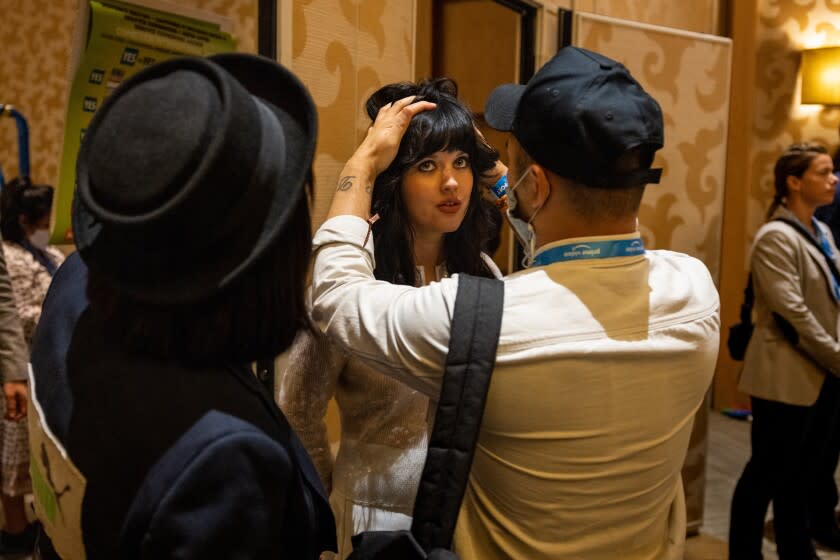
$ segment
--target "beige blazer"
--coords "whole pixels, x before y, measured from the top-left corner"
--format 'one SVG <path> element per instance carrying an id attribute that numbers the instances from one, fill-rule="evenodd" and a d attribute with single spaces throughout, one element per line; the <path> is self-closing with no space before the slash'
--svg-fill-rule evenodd
<path id="1" fill-rule="evenodd" d="M 840 307 L 832 291 L 832 276 L 822 252 L 787 223 L 770 221 L 760 228 L 754 241 L 750 262 L 755 298 L 753 313 L 755 328 L 746 353 L 739 389 L 753 396 L 794 405 L 810 406 L 816 401 L 827 371 L 835 375 L 840 374 L 840 344 L 838 340 L 838 322 Z M 785 339 L 771 313 L 776 312 L 790 322 L 800 339 L 795 347 Z M 838 266 L 838 251 L 828 227 L 818 221 L 819 226 L 829 241 Z M 785 207 L 780 207 L 772 216 L 795 220 L 795 216 Z"/>

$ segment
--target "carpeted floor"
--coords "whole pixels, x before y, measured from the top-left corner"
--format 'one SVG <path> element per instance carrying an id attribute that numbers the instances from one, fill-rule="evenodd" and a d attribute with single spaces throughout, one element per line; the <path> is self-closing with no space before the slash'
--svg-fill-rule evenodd
<path id="1" fill-rule="evenodd" d="M 724 560 L 728 557 L 726 544 L 728 536 L 729 515 L 732 493 L 736 483 L 749 456 L 749 422 L 734 420 L 713 411 L 710 416 L 709 431 L 709 451 L 707 465 L 704 520 L 699 536 L 688 539 L 686 550 L 686 560 Z M 764 550 L 764 560 L 778 560 L 773 539 L 772 524 L 768 522 L 765 529 Z M 824 560 L 840 560 L 840 552 L 832 551 L 818 547 L 818 555 Z"/>

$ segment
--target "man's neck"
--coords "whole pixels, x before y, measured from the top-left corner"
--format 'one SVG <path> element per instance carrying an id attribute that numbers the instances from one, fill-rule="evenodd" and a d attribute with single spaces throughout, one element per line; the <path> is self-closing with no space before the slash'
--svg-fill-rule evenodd
<path id="1" fill-rule="evenodd" d="M 593 223 L 583 220 L 576 216 L 554 216 L 546 216 L 546 220 L 540 220 L 538 225 L 535 220 L 534 226 L 536 233 L 536 246 L 540 247 L 544 245 L 565 239 L 584 237 L 606 236 L 636 233 L 636 215 L 628 216 L 622 219 Z"/>

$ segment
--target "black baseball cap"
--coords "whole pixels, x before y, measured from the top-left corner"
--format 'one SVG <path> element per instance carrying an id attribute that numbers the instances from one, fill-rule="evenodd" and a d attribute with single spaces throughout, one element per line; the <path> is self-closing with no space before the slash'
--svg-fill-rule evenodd
<path id="1" fill-rule="evenodd" d="M 622 64 L 597 53 L 568 45 L 563 48 L 533 76 L 527 85 L 508 84 L 497 87 L 491 94 L 485 106 L 485 120 L 495 129 L 512 132 L 524 149 L 536 162 L 557 174 L 593 187 L 628 187 L 660 182 L 662 169 L 644 169 L 621 173 L 614 172 L 614 165 L 618 157 L 626 151 L 637 147 L 652 153 L 661 148 L 664 142 L 663 118 L 660 106 L 642 87 Z"/>

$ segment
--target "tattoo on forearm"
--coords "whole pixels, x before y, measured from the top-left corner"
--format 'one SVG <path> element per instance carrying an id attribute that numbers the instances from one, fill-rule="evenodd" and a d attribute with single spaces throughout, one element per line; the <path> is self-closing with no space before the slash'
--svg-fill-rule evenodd
<path id="1" fill-rule="evenodd" d="M 346 191 L 353 187 L 353 180 L 357 177 L 353 176 L 345 176 L 340 179 L 338 184 L 337 191 Z"/>

